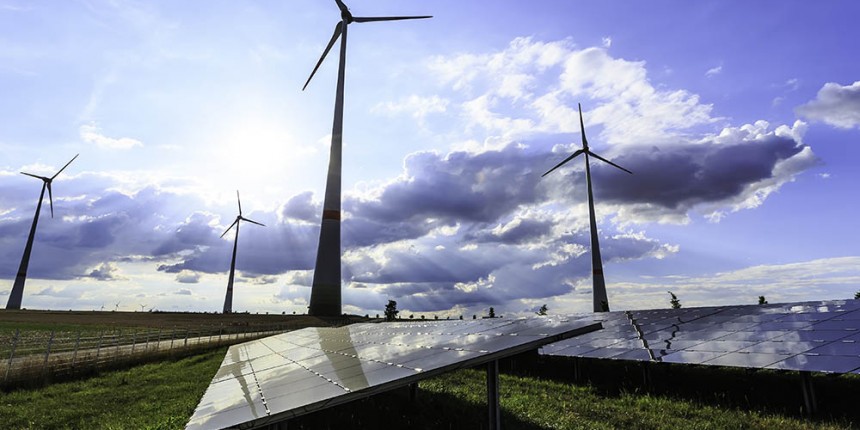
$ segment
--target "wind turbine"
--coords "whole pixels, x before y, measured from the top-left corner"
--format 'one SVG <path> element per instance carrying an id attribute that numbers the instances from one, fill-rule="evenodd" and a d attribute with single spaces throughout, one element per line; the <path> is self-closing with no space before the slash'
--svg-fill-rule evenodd
<path id="1" fill-rule="evenodd" d="M 121 302 L 117 302 L 115 305 L 115 310 L 114 308 L 115 313 L 117 311 L 119 306 Z"/>
<path id="2" fill-rule="evenodd" d="M 340 243 L 342 146 L 345 67 L 348 25 L 354 22 L 361 23 L 367 22 L 424 19 L 433 16 L 354 17 L 344 3 L 340 0 L 335 0 L 341 12 L 341 20 L 336 24 L 333 35 L 302 89 L 306 88 L 337 39 L 342 36 L 341 41 L 334 116 L 331 142 L 330 155 L 319 242 L 309 307 L 309 315 L 336 316 L 341 315 L 341 254 Z"/>
<path id="3" fill-rule="evenodd" d="M 145 306 L 148 306 L 145 304 L 139 304 L 139 305 L 141 308 L 141 312 L 145 312 L 144 311 Z"/>
<path id="4" fill-rule="evenodd" d="M 582 140 L 582 149 L 578 150 L 548 171 L 541 176 L 543 177 L 555 170 L 574 158 L 581 154 L 585 154 L 585 159 L 590 225 L 593 283 L 593 312 L 608 312 L 610 309 L 606 289 L 599 246 L 598 236 L 593 199 L 592 184 L 590 169 L 589 156 L 593 156 L 597 159 L 609 164 L 628 173 L 632 174 L 632 172 L 596 154 L 590 150 L 588 144 L 583 123 L 581 105 L 578 104 L 580 120 Z"/>
<path id="5" fill-rule="evenodd" d="M 43 199 L 46 188 L 48 192 L 52 219 L 53 217 L 52 188 L 52 181 L 70 164 L 77 158 L 79 154 L 77 154 L 55 174 L 50 178 L 23 172 L 19 172 L 25 175 L 40 179 L 44 182 L 41 191 L 35 214 L 17 275 L 6 306 L 6 310 L 16 310 L 20 309 L 23 295 L 23 291 L 26 279 L 33 242 Z"/>
<path id="6" fill-rule="evenodd" d="M 245 221 L 262 226 L 265 225 L 242 216 L 241 202 L 239 198 L 239 193 L 237 189 L 237 198 L 239 213 L 235 220 L 221 236 L 222 239 L 235 225 L 236 229 L 233 248 L 231 264 L 223 312 L 225 314 L 232 312 L 232 307 L 233 287 L 235 266 L 237 251 L 237 247 L 239 232 L 239 227 L 240 221 Z"/>

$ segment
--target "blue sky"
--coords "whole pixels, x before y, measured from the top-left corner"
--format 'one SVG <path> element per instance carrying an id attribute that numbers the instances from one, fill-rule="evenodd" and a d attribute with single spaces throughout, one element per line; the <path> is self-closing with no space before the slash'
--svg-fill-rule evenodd
<path id="1" fill-rule="evenodd" d="M 860 235 L 856 226 L 860 120 L 860 64 L 856 58 L 858 4 L 850 1 L 590 2 L 405 2 L 348 2 L 354 16 L 435 15 L 429 20 L 350 25 L 344 133 L 344 311 L 379 314 L 389 298 L 406 314 L 452 316 L 482 314 L 491 306 L 503 314 L 528 314 L 546 303 L 552 313 L 582 312 L 591 309 L 590 262 L 583 166 L 577 162 L 541 180 L 539 175 L 572 152 L 580 140 L 575 105 L 582 102 L 591 149 L 635 172 L 633 176 L 595 165 L 595 192 L 609 299 L 614 310 L 666 307 L 671 289 L 685 306 L 753 303 L 762 294 L 771 302 L 847 298 L 860 288 Z M 326 60 L 306 91 L 300 91 L 340 17 L 334 1 L 161 2 L 99 1 L 43 2 L 0 0 L 0 301 L 10 294 L 41 184 L 18 171 L 51 175 L 77 152 L 82 155 L 54 182 L 55 218 L 42 213 L 23 301 L 23 307 L 61 309 L 141 309 L 216 311 L 223 305 L 232 236 L 219 237 L 236 215 L 235 189 L 241 190 L 245 215 L 268 226 L 241 229 L 233 309 L 255 312 L 304 312 L 309 298 L 333 110 L 336 56 Z"/>

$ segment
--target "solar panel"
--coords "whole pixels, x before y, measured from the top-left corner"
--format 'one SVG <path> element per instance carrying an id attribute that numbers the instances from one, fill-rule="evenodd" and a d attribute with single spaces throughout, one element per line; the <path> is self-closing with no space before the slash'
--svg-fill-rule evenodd
<path id="1" fill-rule="evenodd" d="M 253 428 L 279 422 L 292 417 L 407 385 L 457 368 L 470 367 L 537 348 L 548 343 L 600 329 L 600 325 L 589 318 L 556 319 L 546 318 L 525 319 L 488 319 L 473 321 L 447 321 L 412 323 L 359 324 L 335 328 L 308 328 L 248 342 L 230 347 L 219 369 L 197 407 L 186 428 L 191 429 L 237 427 Z"/>
<path id="2" fill-rule="evenodd" d="M 815 302 L 612 312 L 592 314 L 595 320 L 602 322 L 604 329 L 543 347 L 539 353 L 552 356 L 584 357 L 653 362 L 660 362 L 839 373 L 860 373 L 860 300 L 835 300 Z"/>

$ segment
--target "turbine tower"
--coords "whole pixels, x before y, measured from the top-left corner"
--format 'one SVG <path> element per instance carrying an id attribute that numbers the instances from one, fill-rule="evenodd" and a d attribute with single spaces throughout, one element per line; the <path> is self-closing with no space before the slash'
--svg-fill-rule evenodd
<path id="1" fill-rule="evenodd" d="M 340 53 L 330 153 L 330 160 L 327 177 L 319 242 L 309 307 L 309 314 L 320 316 L 341 316 L 341 244 L 340 237 L 341 203 L 342 141 L 345 69 L 348 25 L 354 22 L 360 23 L 382 21 L 406 20 L 431 18 L 433 16 L 358 17 L 354 17 L 344 3 L 340 0 L 335 0 L 341 12 L 341 20 L 336 24 L 333 35 L 305 84 L 304 91 L 337 39 L 342 36 L 340 47 Z"/>
<path id="2" fill-rule="evenodd" d="M 52 181 L 70 164 L 77 158 L 79 154 L 77 154 L 55 174 L 50 178 L 22 172 L 22 174 L 36 178 L 41 179 L 43 183 L 35 214 L 20 265 L 6 307 L 7 310 L 20 310 L 30 257 L 36 229 L 40 213 L 41 206 L 46 188 L 49 195 L 49 200 L 51 211 L 51 216 L 53 219 L 52 186 Z"/>
<path id="3" fill-rule="evenodd" d="M 223 311 L 224 314 L 232 313 L 232 305 L 233 289 L 234 275 L 237 251 L 237 247 L 239 232 L 239 227 L 240 221 L 245 221 L 262 226 L 265 225 L 242 216 L 242 212 L 241 203 L 238 190 L 237 191 L 237 198 L 239 213 L 235 220 L 221 236 L 222 239 L 235 225 L 236 229 L 235 236 L 228 282 Z"/>
<path id="4" fill-rule="evenodd" d="M 582 141 L 582 149 L 578 150 L 541 176 L 543 177 L 579 155 L 584 153 L 586 170 L 588 205 L 589 210 L 591 245 L 593 284 L 593 312 L 608 312 L 610 309 L 606 289 L 600 251 L 593 199 L 592 184 L 590 169 L 589 156 L 593 156 L 597 159 L 609 164 L 628 173 L 632 174 L 632 172 L 596 154 L 590 150 L 587 141 L 582 116 L 581 105 L 578 104 L 580 120 Z"/>

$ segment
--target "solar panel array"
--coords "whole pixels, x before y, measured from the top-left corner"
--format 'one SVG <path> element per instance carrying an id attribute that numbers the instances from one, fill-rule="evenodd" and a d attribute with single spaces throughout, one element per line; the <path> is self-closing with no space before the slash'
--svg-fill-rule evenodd
<path id="1" fill-rule="evenodd" d="M 594 315 L 595 320 L 602 322 L 605 329 L 543 347 L 539 352 L 544 355 L 658 362 L 841 373 L 860 373 L 860 300 L 842 300 L 764 305 L 708 307 L 697 308 L 612 312 Z"/>
<path id="2" fill-rule="evenodd" d="M 190 429 L 238 427 L 253 428 L 402 386 L 461 367 L 469 367 L 528 350 L 575 335 L 599 329 L 600 325 L 589 319 L 563 319 L 534 318 L 516 320 L 494 319 L 413 323 L 361 324 L 335 328 L 308 328 L 232 346 L 186 427 Z"/>

